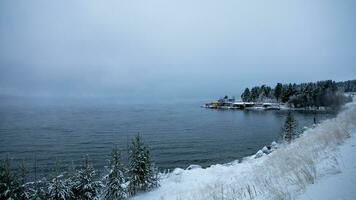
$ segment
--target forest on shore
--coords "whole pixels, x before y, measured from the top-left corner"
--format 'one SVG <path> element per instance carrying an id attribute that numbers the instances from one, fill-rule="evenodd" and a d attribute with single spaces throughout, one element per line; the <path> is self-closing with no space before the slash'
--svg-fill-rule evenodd
<path id="1" fill-rule="evenodd" d="M 266 85 L 257 86 L 250 88 L 252 89 L 246 88 L 241 95 L 241 99 L 246 102 L 252 101 L 255 102 L 261 102 L 272 101 L 286 103 L 290 106 L 295 108 L 316 107 L 324 107 L 337 108 L 346 103 L 347 102 L 351 101 L 351 97 L 345 96 L 344 93 L 351 92 L 356 92 L 356 79 L 354 80 L 345 81 L 341 82 L 337 82 L 329 80 L 314 82 L 295 84 L 297 83 L 291 83 L 287 84 L 277 83 L 274 88 Z"/>

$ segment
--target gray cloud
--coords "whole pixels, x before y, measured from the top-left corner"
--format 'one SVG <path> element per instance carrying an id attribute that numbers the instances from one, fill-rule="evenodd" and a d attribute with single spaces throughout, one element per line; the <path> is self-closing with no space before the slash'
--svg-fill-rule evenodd
<path id="1" fill-rule="evenodd" d="M 318 0 L 314 1 L 281 0 L 263 1 L 216 1 L 210 0 L 184 1 L 166 1 L 162 0 L 138 1 L 37 1 L 4 0 L 0 2 L 0 92 L 7 94 L 29 95 L 100 96 L 115 96 L 125 98 L 135 97 L 144 99 L 165 97 L 170 98 L 203 98 L 228 94 L 238 95 L 244 87 L 264 83 L 312 81 L 322 79 L 333 79 L 338 80 L 355 78 L 356 30 L 355 14 L 356 2 L 351 0 L 339 2 Z"/>

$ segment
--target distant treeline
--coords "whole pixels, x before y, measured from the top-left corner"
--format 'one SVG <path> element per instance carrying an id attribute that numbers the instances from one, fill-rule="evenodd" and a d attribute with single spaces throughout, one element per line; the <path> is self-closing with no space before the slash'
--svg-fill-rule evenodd
<path id="1" fill-rule="evenodd" d="M 352 80 L 343 82 L 337 82 L 330 80 L 324 80 L 326 81 L 311 82 L 307 83 L 295 84 L 290 83 L 288 84 L 277 83 L 274 88 L 265 85 L 252 87 L 251 89 L 247 88 L 244 91 L 241 95 L 241 99 L 244 101 L 251 101 L 258 102 L 271 101 L 271 100 L 279 102 L 288 103 L 290 106 L 298 108 L 307 107 L 329 107 L 336 108 L 348 101 L 350 101 L 350 97 L 344 96 L 343 92 L 356 92 L 356 80 Z"/>
<path id="2" fill-rule="evenodd" d="M 356 78 L 355 80 L 351 80 L 340 82 L 338 82 L 336 83 L 339 90 L 345 92 L 356 92 Z"/>
<path id="3" fill-rule="evenodd" d="M 139 134 L 133 140 L 129 150 L 129 162 L 126 167 L 121 164 L 121 154 L 117 147 L 113 149 L 109 166 L 107 168 L 107 174 L 103 176 L 98 176 L 97 171 L 91 165 L 87 155 L 81 168 L 76 170 L 74 169 L 67 171 L 61 171 L 57 161 L 52 173 L 47 177 L 50 179 L 43 178 L 39 180 L 28 181 L 27 170 L 24 162 L 17 171 L 11 167 L 8 157 L 0 162 L 0 200 L 93 200 L 117 200 L 126 199 L 142 192 L 148 191 L 158 186 L 158 172 L 151 161 L 149 151 L 147 147 L 143 142 Z"/>

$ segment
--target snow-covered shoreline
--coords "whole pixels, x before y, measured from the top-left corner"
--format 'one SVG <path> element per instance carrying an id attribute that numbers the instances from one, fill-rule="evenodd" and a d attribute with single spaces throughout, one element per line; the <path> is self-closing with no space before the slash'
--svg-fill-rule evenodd
<path id="1" fill-rule="evenodd" d="M 336 110 L 330 107 L 322 107 L 324 106 L 316 107 L 311 106 L 309 107 L 305 107 L 297 108 L 289 106 L 287 103 L 279 103 L 259 102 L 235 102 L 235 103 L 240 105 L 249 104 L 253 104 L 253 106 L 249 107 L 242 107 L 244 108 L 238 107 L 234 107 L 233 105 L 234 103 L 231 104 L 231 106 L 212 106 L 205 104 L 200 107 L 212 109 L 227 110 L 254 110 L 258 111 L 265 110 L 277 110 L 298 111 L 304 111 L 323 112 L 327 112 L 334 111 Z"/>
<path id="2" fill-rule="evenodd" d="M 197 168 L 190 170 L 177 169 L 163 177 L 161 181 L 161 187 L 151 192 L 134 197 L 133 199 L 231 199 L 295 199 L 306 190 L 307 186 L 314 183 L 326 175 L 335 174 L 340 172 L 340 164 L 338 161 L 338 149 L 341 144 L 354 133 L 356 134 L 356 104 L 353 102 L 346 105 L 344 110 L 335 118 L 327 120 L 319 124 L 315 127 L 307 129 L 301 137 L 297 139 L 289 145 L 283 145 L 269 154 L 256 159 L 252 156 L 246 159 L 242 162 L 233 162 L 228 165 L 223 165 L 217 164 L 205 169 Z"/>

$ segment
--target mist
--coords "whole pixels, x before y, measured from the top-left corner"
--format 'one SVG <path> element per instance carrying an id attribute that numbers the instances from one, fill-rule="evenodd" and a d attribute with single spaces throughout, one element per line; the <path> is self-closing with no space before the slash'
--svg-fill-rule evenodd
<path id="1" fill-rule="evenodd" d="M 2 0 L 0 6 L 0 95 L 9 95 L 45 97 L 110 97 L 124 99 L 139 99 L 143 101 L 155 99 L 173 100 L 178 99 L 215 98 L 226 94 L 239 96 L 244 88 L 264 84 L 273 86 L 278 82 L 304 82 L 329 79 L 338 80 L 354 79 L 356 75 L 356 20 L 356 2 L 351 0 L 339 1 L 323 0 L 307 1 L 290 0 L 252 1 L 228 0 L 222 1 L 204 0 L 190 1 L 186 0 L 174 1 L 154 0 L 110 1 L 38 1 Z"/>

